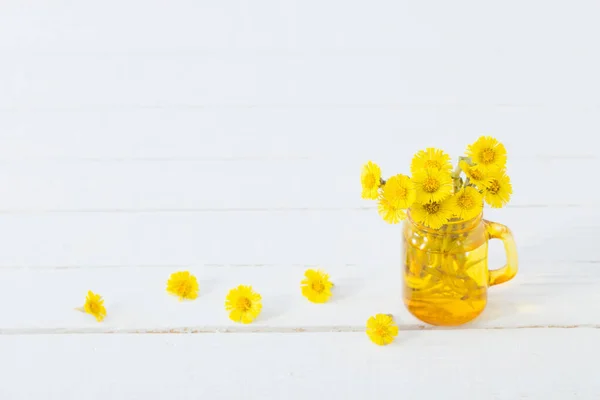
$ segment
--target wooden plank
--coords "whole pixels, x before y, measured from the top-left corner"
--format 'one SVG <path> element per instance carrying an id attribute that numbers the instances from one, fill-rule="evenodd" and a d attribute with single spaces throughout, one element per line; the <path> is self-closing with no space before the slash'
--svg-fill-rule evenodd
<path id="1" fill-rule="evenodd" d="M 493 134 L 507 146 L 510 162 L 517 158 L 570 158 L 576 157 L 597 158 L 596 154 L 585 143 L 591 143 L 600 129 L 600 120 L 595 109 L 578 110 L 571 107 L 555 108 L 529 108 L 472 106 L 430 107 L 378 107 L 322 108 L 308 105 L 304 107 L 228 108 L 162 108 L 115 110 L 106 109 L 62 111 L 0 111 L 0 159 L 36 161 L 55 158 L 100 160 L 147 159 L 169 160 L 176 159 L 318 159 L 325 160 L 354 159 L 360 162 L 366 158 L 392 160 L 395 168 L 405 165 L 416 151 L 429 146 L 441 147 L 455 158 L 465 151 L 467 145 L 483 134 Z M 543 140 L 534 139 L 542 132 Z"/>
<path id="2" fill-rule="evenodd" d="M 0 346 L 3 356 L 0 362 L 0 372 L 5 379 L 0 387 L 0 397 L 13 400 L 37 398 L 60 399 L 110 399 L 114 400 L 184 398 L 194 397 L 215 399 L 316 398 L 356 398 L 389 397 L 389 393 L 404 393 L 408 398 L 481 399 L 513 400 L 518 399 L 597 399 L 600 395 L 595 362 L 600 356 L 600 331 L 596 329 L 535 329 L 510 331 L 443 331 L 401 332 L 396 343 L 383 348 L 371 344 L 364 333 L 326 334 L 97 335 L 0 336 Z"/>
<path id="3" fill-rule="evenodd" d="M 327 160 L 278 160 L 132 161 L 104 162 L 81 161 L 43 162 L 6 162 L 0 170 L 0 211 L 7 212 L 21 210 L 39 211 L 108 210 L 172 210 L 291 209 L 324 208 L 329 209 L 376 208 L 376 202 L 361 199 L 360 170 L 366 160 L 339 159 L 334 162 Z M 600 170 L 600 159 L 543 160 L 539 159 L 517 159 L 510 162 L 508 171 L 515 191 L 509 206 L 522 207 L 560 205 L 558 206 L 600 205 L 600 196 L 594 185 L 588 185 L 589 176 L 577 172 Z M 403 161 L 392 158 L 379 160 L 386 178 L 397 173 L 410 174 L 410 158 Z M 570 186 L 578 188 L 576 197 L 570 190 L 553 190 L 550 196 L 548 189 L 556 186 L 558 182 L 568 182 Z"/>
<path id="4" fill-rule="evenodd" d="M 600 80 L 594 72 L 600 67 L 600 62 L 588 52 L 572 55 L 573 59 L 559 63 L 551 63 L 548 57 L 527 57 L 527 61 L 515 66 L 513 59 L 494 55 L 483 57 L 478 53 L 464 52 L 459 56 L 452 50 L 424 50 L 405 51 L 400 54 L 330 56 L 256 56 L 172 55 L 46 55 L 19 54 L 0 64 L 0 81 L 4 88 L 0 94 L 0 109 L 61 109 L 170 106 L 175 105 L 192 106 L 319 105 L 323 106 L 392 105 L 506 104 L 527 106 L 560 105 L 600 106 L 599 100 L 588 94 L 600 89 Z M 567 81 L 553 78 L 576 65 L 579 72 Z"/>
<path id="5" fill-rule="evenodd" d="M 7 1 L 0 19 L 0 46 L 3 50 L 53 52 L 142 52 L 215 50 L 262 51 L 277 50 L 300 51 L 388 51 L 421 48 L 433 50 L 446 49 L 467 51 L 481 55 L 496 54 L 526 67 L 526 61 L 515 57 L 515 53 L 538 57 L 553 53 L 558 64 L 556 55 L 565 52 L 579 54 L 593 46 L 598 30 L 595 20 L 599 4 L 591 1 L 578 2 L 568 8 L 559 3 L 522 2 L 515 0 L 504 1 L 503 7 L 462 0 L 453 5 L 437 0 L 434 6 L 404 1 L 383 0 L 367 8 L 359 3 L 320 2 L 313 0 L 297 3 L 268 0 L 251 7 L 239 0 L 225 3 L 214 1 L 197 2 L 180 0 L 166 9 L 162 1 L 126 1 L 108 0 L 103 7 L 96 5 L 63 3 L 50 5 L 40 0 L 27 2 Z M 136 20 L 136 30 L 131 29 L 131 20 Z M 536 30 L 531 29 L 531 20 L 536 20 Z M 556 29 L 557 24 L 570 29 Z M 170 29 L 157 29 L 158 24 Z M 467 7 L 472 13 L 463 13 Z M 535 46 L 535 55 L 529 50 Z M 120 13 L 112 12 L 119 7 Z"/>
<path id="6" fill-rule="evenodd" d="M 0 255 L 0 266 L 7 267 L 161 265 L 285 265 L 296 264 L 347 265 L 400 265 L 401 227 L 384 223 L 374 209 L 356 210 L 324 211 L 320 210 L 224 212 L 189 212 L 178 210 L 163 212 L 106 212 L 7 214 L 0 215 L 0 242 L 4 245 Z M 486 211 L 486 218 L 506 224 L 513 230 L 523 265 L 532 262 L 598 262 L 598 254 L 595 247 L 598 240 L 599 208 L 512 208 Z M 502 262 L 503 254 L 499 240 L 492 242 L 498 265 Z"/>
<path id="7" fill-rule="evenodd" d="M 199 279 L 200 295 L 196 301 L 180 302 L 165 292 L 166 283 L 171 273 L 180 269 L 172 267 L 142 267 L 95 269 L 0 269 L 0 279 L 4 284 L 0 296 L 3 317 L 0 323 L 0 334 L 56 333 L 149 332 L 291 332 L 295 331 L 320 332 L 337 331 L 348 332 L 361 331 L 367 319 L 375 313 L 391 313 L 403 329 L 433 328 L 410 315 L 402 303 L 401 265 L 323 266 L 335 284 L 333 300 L 325 304 L 312 304 L 301 295 L 300 282 L 307 267 L 278 265 L 259 267 L 186 267 Z M 458 329 L 549 327 L 600 327 L 600 269 L 597 264 L 539 263 L 525 265 L 514 281 L 490 288 L 488 308 L 475 321 Z M 240 284 L 250 284 L 263 296 L 263 311 L 252 325 L 240 325 L 229 320 L 223 304 L 228 291 Z M 104 295 L 108 316 L 99 324 L 93 317 L 73 310 L 83 305 L 88 289 Z M 30 294 L 40 301 L 21 300 Z"/>

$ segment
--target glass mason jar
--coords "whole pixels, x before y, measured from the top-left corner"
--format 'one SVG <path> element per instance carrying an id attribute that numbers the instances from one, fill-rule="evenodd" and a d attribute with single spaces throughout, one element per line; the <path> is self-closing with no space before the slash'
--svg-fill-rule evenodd
<path id="1" fill-rule="evenodd" d="M 516 275 L 518 268 L 518 260 L 515 242 L 508 227 L 482 219 L 482 214 L 470 220 L 450 223 L 439 229 L 431 229 L 412 220 L 409 212 L 403 228 L 404 294 L 404 302 L 410 312 L 419 319 L 432 325 L 451 326 L 463 324 L 476 318 L 485 308 L 487 301 L 487 287 L 508 281 Z M 503 241 L 508 263 L 502 268 L 495 270 L 488 270 L 488 239 L 499 239 Z"/>

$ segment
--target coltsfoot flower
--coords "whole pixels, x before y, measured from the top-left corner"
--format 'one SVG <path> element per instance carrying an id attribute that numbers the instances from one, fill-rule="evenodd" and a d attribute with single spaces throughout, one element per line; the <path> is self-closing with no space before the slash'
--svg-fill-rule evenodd
<path id="1" fill-rule="evenodd" d="M 467 186 L 459 190 L 451 199 L 451 205 L 455 216 L 462 220 L 469 220 L 479 215 L 483 209 L 483 196 L 478 190 L 471 186 Z"/>
<path id="2" fill-rule="evenodd" d="M 230 290 L 226 298 L 225 305 L 226 310 L 229 311 L 229 317 L 232 321 L 245 324 L 251 323 L 260 313 L 262 308 L 261 295 L 254 291 L 251 286 L 240 285 L 237 287 Z"/>
<path id="3" fill-rule="evenodd" d="M 180 301 L 185 299 L 190 300 L 196 299 L 198 296 L 199 286 L 196 277 L 188 271 L 182 271 L 171 274 L 167 283 L 167 292 L 176 296 L 178 296 Z"/>
<path id="4" fill-rule="evenodd" d="M 362 166 L 361 177 L 362 193 L 361 195 L 363 199 L 369 199 L 374 200 L 378 198 L 379 193 L 379 189 L 381 182 L 381 171 L 380 166 L 370 161 Z"/>
<path id="5" fill-rule="evenodd" d="M 406 218 L 406 209 L 412 205 L 416 197 L 416 192 L 413 181 L 406 175 L 399 174 L 389 178 L 384 185 L 379 197 L 378 204 L 378 212 L 385 221 L 392 224 L 398 223 Z"/>
<path id="6" fill-rule="evenodd" d="M 477 165 L 470 165 L 465 161 L 460 161 L 459 164 L 460 169 L 462 170 L 469 179 L 470 183 L 475 184 L 480 190 L 486 187 L 489 182 L 489 177 L 490 171 L 484 168 Z M 494 170 L 493 167 L 489 169 Z"/>
<path id="7" fill-rule="evenodd" d="M 388 223 L 392 224 L 396 224 L 405 219 L 407 215 L 405 210 L 399 206 L 397 202 L 393 202 L 382 196 L 378 202 L 378 211 L 383 220 Z"/>
<path id="8" fill-rule="evenodd" d="M 96 294 L 91 291 L 88 291 L 85 301 L 84 306 L 75 310 L 77 310 L 91 315 L 95 317 L 98 322 L 102 322 L 106 316 L 107 313 L 104 305 L 104 301 L 100 295 Z"/>
<path id="9" fill-rule="evenodd" d="M 410 210 L 411 218 L 418 222 L 427 226 L 432 229 L 439 229 L 451 219 L 454 213 L 450 198 L 446 199 L 446 200 L 438 202 L 414 203 Z"/>
<path id="10" fill-rule="evenodd" d="M 509 202 L 512 194 L 512 185 L 509 176 L 503 171 L 497 171 L 490 176 L 490 180 L 485 189 L 484 194 L 485 201 L 493 208 L 501 208 Z"/>
<path id="11" fill-rule="evenodd" d="M 440 171 L 444 170 L 450 172 L 452 167 L 450 156 L 440 149 L 434 148 L 428 148 L 424 150 L 421 150 L 414 155 L 411 164 L 411 173 L 413 174 L 423 169 L 431 168 Z"/>
<path id="12" fill-rule="evenodd" d="M 333 285 L 329 278 L 329 275 L 320 270 L 308 269 L 305 273 L 305 278 L 301 282 L 302 295 L 310 301 L 314 303 L 324 303 L 328 301 L 332 295 L 331 289 Z"/>
<path id="13" fill-rule="evenodd" d="M 476 164 L 486 169 L 503 169 L 506 167 L 507 157 L 507 152 L 504 145 L 494 138 L 489 136 L 482 136 L 476 141 L 467 147 L 467 156 Z"/>
<path id="14" fill-rule="evenodd" d="M 451 195 L 453 190 L 453 184 L 451 174 L 448 170 L 440 170 L 428 168 L 420 170 L 414 173 L 412 179 L 414 183 L 416 191 L 416 201 L 422 203 L 442 201 Z"/>
<path id="15" fill-rule="evenodd" d="M 397 335 L 399 330 L 397 325 L 395 324 L 391 315 L 383 314 L 377 314 L 370 317 L 367 321 L 366 328 L 366 332 L 372 342 L 382 346 L 392 343 Z"/>

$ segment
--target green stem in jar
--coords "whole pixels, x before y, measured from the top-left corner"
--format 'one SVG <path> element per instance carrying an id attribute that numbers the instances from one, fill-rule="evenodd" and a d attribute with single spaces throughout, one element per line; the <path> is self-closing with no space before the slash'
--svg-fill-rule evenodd
<path id="1" fill-rule="evenodd" d="M 454 189 L 454 193 L 457 193 L 460 189 L 462 185 L 462 181 L 460 176 L 461 172 L 460 165 L 459 167 L 458 163 L 455 169 L 452 173 L 452 177 Z"/>

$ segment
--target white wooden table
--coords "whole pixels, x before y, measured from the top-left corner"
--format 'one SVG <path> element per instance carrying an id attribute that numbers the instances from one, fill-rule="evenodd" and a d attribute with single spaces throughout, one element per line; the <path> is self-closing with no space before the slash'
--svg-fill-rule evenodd
<path id="1" fill-rule="evenodd" d="M 497 3 L 474 1 L 207 1 L 106 0 L 101 2 L 14 0 L 0 6 L 0 399 L 370 399 L 599 399 L 600 315 L 600 198 L 598 189 L 600 109 L 599 2 L 506 1 Z M 486 213 L 486 218 L 506 224 L 514 231 L 520 258 L 520 272 L 513 281 L 490 289 L 489 306 L 476 322 L 451 330 L 427 327 L 409 315 L 401 302 L 400 227 L 387 225 L 378 216 L 373 203 L 360 200 L 359 167 L 369 159 L 380 163 L 386 176 L 408 171 L 411 154 L 428 146 L 442 147 L 456 159 L 480 134 L 492 134 L 506 144 L 515 194 L 509 208 Z M 223 305 L 227 290 L 239 284 L 251 284 L 263 297 L 263 312 L 253 325 L 241 325 L 229 321 Z M 299 283 L 306 268 L 318 266 L 328 271 L 336 285 L 333 300 L 325 305 L 309 304 L 300 294 Z M 373 346 L 363 331 L 368 316 L 379 313 L 392 313 L 402 329 L 395 343 L 386 347 Z M 163 290 L 170 272 L 188 268 L 200 280 L 201 294 L 197 301 L 180 303 Z M 90 288 L 104 296 L 109 313 L 103 324 L 76 310 Z M 500 266 L 504 260 L 500 243 L 492 243 L 490 265 Z"/>

